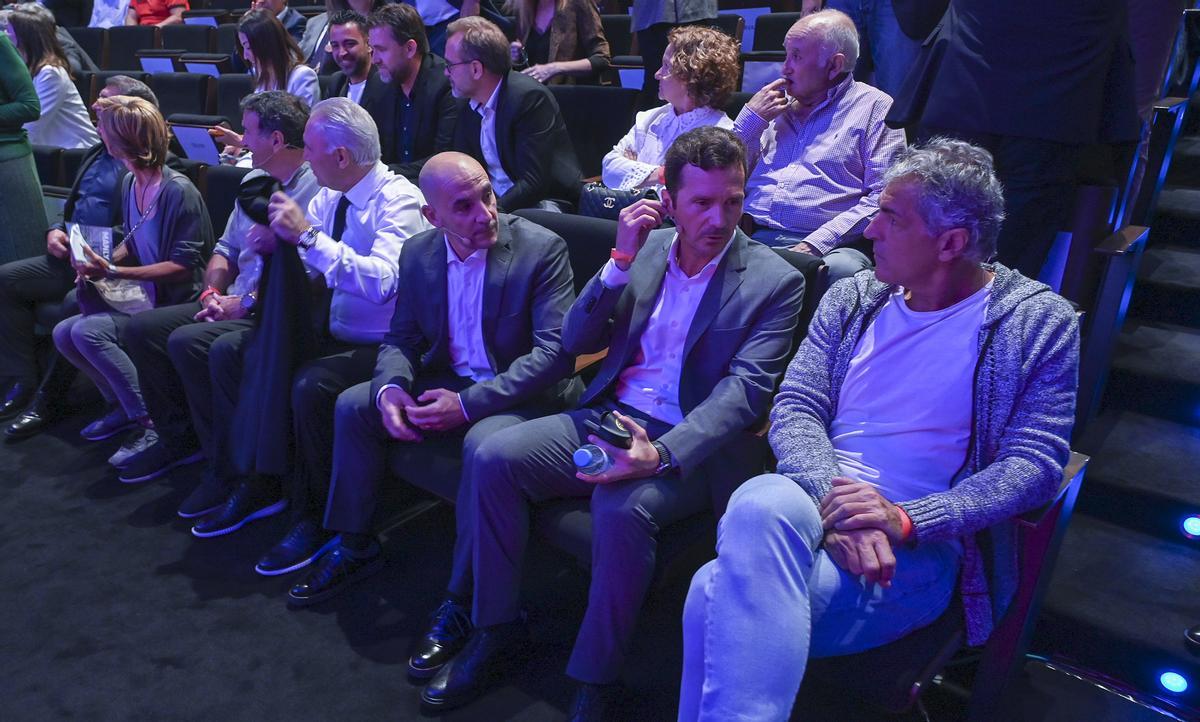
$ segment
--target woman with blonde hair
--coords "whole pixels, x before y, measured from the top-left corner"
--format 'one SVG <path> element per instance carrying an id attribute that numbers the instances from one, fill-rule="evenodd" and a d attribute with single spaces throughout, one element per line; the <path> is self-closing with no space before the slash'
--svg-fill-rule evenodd
<path id="1" fill-rule="evenodd" d="M 81 97 L 71 78 L 68 59 L 56 36 L 54 23 L 42 16 L 25 11 L 15 10 L 8 14 L 6 30 L 30 72 L 41 107 L 40 118 L 25 124 L 30 143 L 65 148 L 89 148 L 100 141 Z"/>
<path id="2" fill-rule="evenodd" d="M 659 97 L 666 101 L 666 105 L 638 113 L 633 127 L 602 160 L 602 180 L 607 187 L 622 190 L 661 186 L 661 167 L 668 148 L 680 134 L 697 127 L 713 125 L 732 129 L 733 123 L 724 112 L 723 107 L 735 89 L 739 70 L 737 44 L 727 35 L 710 27 L 684 26 L 671 31 L 662 66 L 655 77 L 659 80 Z"/>
<path id="3" fill-rule="evenodd" d="M 186 176 L 165 166 L 169 134 L 161 113 L 150 102 L 128 96 L 113 96 L 96 101 L 100 133 L 111 155 L 130 170 L 121 187 L 125 236 L 107 259 L 85 246 L 82 261 L 72 259 L 78 278 L 81 312 L 62 321 L 52 331 L 59 353 L 91 378 L 111 407 L 102 417 L 84 427 L 80 435 L 89 440 L 103 440 L 134 426 L 138 430 L 110 461 L 115 465 L 157 440 L 139 388 L 137 370 L 120 344 L 121 335 L 132 314 L 158 306 L 179 304 L 197 298 L 204 264 L 215 242 L 208 213 L 200 193 Z"/>
<path id="4" fill-rule="evenodd" d="M 544 84 L 567 84 L 598 81 L 600 74 L 611 65 L 611 53 L 600 22 L 600 17 L 592 0 L 509 0 L 505 7 L 505 12 L 516 16 L 517 38 L 510 46 L 514 68 Z"/>

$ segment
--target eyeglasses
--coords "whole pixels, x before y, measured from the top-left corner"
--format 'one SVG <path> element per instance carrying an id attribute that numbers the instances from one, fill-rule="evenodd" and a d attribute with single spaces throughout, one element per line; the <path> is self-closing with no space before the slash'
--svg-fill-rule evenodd
<path id="1" fill-rule="evenodd" d="M 477 62 L 477 59 L 470 59 L 468 60 L 453 63 L 447 62 L 446 66 L 447 72 L 449 69 L 460 65 L 469 64 L 473 62 Z"/>

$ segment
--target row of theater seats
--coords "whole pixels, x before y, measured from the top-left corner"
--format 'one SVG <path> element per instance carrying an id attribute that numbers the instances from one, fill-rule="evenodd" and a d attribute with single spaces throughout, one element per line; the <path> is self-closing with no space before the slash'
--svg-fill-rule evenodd
<path id="1" fill-rule="evenodd" d="M 240 2 L 236 9 L 197 9 L 184 13 L 188 24 L 167 26 L 163 28 L 133 26 L 108 28 L 71 27 L 67 30 L 103 70 L 142 70 L 139 52 L 154 51 L 160 55 L 175 55 L 181 53 L 215 54 L 236 57 L 239 52 L 236 19 L 244 7 Z M 603 14 L 601 21 L 613 58 L 613 70 L 605 80 L 611 84 L 621 84 L 617 70 L 641 68 L 643 64 L 628 15 Z M 799 18 L 799 13 L 766 13 L 757 17 L 752 48 L 742 53 L 743 62 L 760 61 L 778 62 L 782 60 L 782 42 L 787 30 Z M 746 21 L 740 14 L 719 14 L 714 25 L 742 44 Z M 313 14 L 324 11 L 323 6 L 292 6 L 302 13 Z M 237 68 L 235 63 L 228 63 L 224 68 Z"/>

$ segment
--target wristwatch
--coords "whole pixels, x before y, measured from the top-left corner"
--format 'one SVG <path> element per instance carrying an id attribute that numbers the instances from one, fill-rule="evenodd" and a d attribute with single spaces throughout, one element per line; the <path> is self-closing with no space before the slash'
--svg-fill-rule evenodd
<path id="1" fill-rule="evenodd" d="M 674 468 L 674 464 L 673 459 L 668 449 L 658 440 L 650 442 L 657 452 L 659 457 L 659 464 L 654 473 L 655 476 L 660 476 L 670 471 Z"/>
<path id="2" fill-rule="evenodd" d="M 300 247 L 306 250 L 311 249 L 315 243 L 317 235 L 319 231 L 315 226 L 311 226 L 301 233 L 296 244 Z"/>
<path id="3" fill-rule="evenodd" d="M 256 294 L 257 293 L 251 292 L 241 296 L 240 304 L 242 309 L 249 313 L 254 311 L 257 299 Z"/>

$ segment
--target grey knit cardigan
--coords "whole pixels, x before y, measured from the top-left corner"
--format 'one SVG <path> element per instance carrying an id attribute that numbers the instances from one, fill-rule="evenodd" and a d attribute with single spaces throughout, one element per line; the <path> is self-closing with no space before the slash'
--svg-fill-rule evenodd
<path id="1" fill-rule="evenodd" d="M 1079 333 L 1075 314 L 1068 302 L 1044 285 L 996 263 L 993 288 L 979 335 L 973 386 L 973 420 L 966 458 L 944 491 L 900 503 L 913 522 L 912 543 L 960 538 L 964 551 L 959 583 L 970 645 L 983 644 L 1013 598 L 1018 580 L 1016 528 L 1012 518 L 1048 502 L 1058 489 L 1068 455 L 1077 384 Z M 806 338 L 791 363 L 773 405 L 769 439 L 778 461 L 778 472 L 794 479 L 817 503 L 830 491 L 832 478 L 841 474 L 828 436 L 842 384 L 856 344 L 896 287 L 879 282 L 871 270 L 834 284 L 821 301 Z"/>

